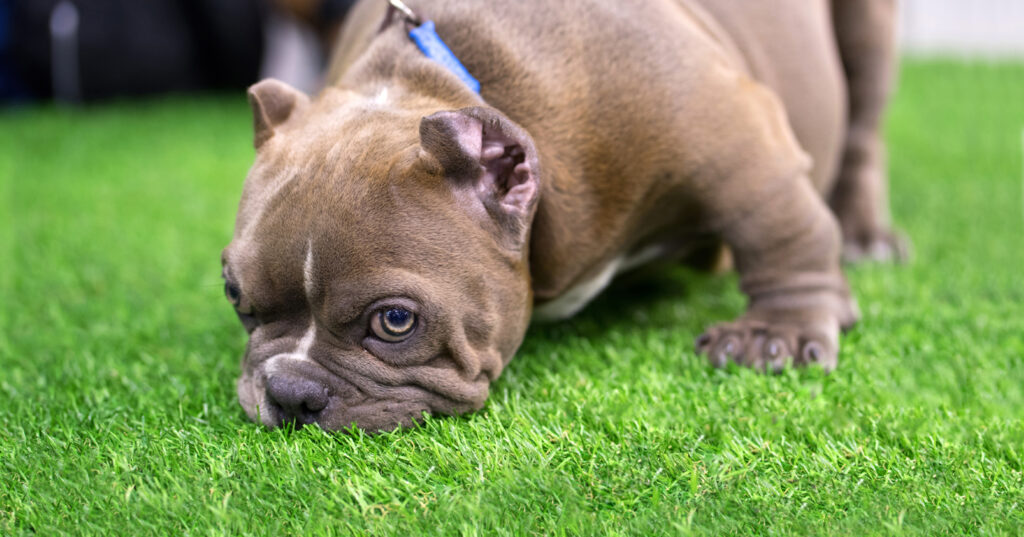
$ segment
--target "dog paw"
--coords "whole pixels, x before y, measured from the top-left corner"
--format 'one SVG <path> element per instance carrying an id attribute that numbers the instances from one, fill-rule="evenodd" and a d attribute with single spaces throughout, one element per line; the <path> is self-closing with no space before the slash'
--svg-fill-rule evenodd
<path id="1" fill-rule="evenodd" d="M 843 261 L 847 263 L 857 263 L 866 262 L 903 263 L 909 260 L 911 252 L 911 245 L 909 239 L 901 232 L 889 230 L 891 231 L 879 231 L 854 237 L 848 237 L 844 238 L 842 253 Z"/>
<path id="2" fill-rule="evenodd" d="M 836 336 L 829 337 L 824 330 L 813 329 L 807 330 L 795 325 L 770 323 L 756 320 L 742 319 L 734 322 L 715 325 L 696 339 L 696 353 L 706 355 L 713 367 L 722 368 L 730 362 L 766 372 L 781 372 L 788 364 L 798 367 L 819 365 L 827 371 L 833 370 L 837 365 L 838 343 Z"/>

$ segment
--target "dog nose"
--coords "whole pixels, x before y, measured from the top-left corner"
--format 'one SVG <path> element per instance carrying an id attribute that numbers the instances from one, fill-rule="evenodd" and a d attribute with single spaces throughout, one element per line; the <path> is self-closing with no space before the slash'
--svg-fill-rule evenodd
<path id="1" fill-rule="evenodd" d="M 300 376 L 289 374 L 278 374 L 268 377 L 266 383 L 266 394 L 269 405 L 275 410 L 278 425 L 291 421 L 295 422 L 296 426 L 314 423 L 324 409 L 328 406 L 329 400 L 328 391 L 326 387 L 316 381 Z"/>

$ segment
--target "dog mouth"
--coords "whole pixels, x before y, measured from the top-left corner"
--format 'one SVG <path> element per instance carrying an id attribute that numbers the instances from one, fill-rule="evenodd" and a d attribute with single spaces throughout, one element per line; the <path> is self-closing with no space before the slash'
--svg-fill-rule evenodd
<path id="1" fill-rule="evenodd" d="M 385 386 L 356 374 L 341 376 L 311 361 L 274 357 L 255 369 L 244 372 L 237 384 L 239 400 L 249 418 L 270 428 L 290 426 L 297 428 L 315 424 L 327 431 L 347 430 L 354 426 L 367 432 L 381 432 L 403 427 L 411 427 L 423 419 L 423 414 L 438 411 L 448 414 L 475 409 L 476 405 L 457 402 L 414 385 Z"/>

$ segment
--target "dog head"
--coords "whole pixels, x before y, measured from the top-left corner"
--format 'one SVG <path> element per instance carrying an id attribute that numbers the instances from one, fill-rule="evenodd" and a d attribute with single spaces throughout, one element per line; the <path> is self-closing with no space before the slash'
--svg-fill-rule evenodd
<path id="1" fill-rule="evenodd" d="M 354 425 L 370 431 L 410 425 L 425 413 L 455 414 L 481 408 L 492 382 L 519 346 L 529 321 L 532 300 L 527 262 L 530 227 L 539 194 L 537 153 L 529 134 L 499 112 L 486 106 L 446 109 L 442 103 L 411 95 L 398 99 L 402 106 L 339 89 L 327 89 L 314 100 L 280 82 L 268 79 L 250 88 L 249 97 L 254 116 L 256 159 L 245 182 L 233 238 L 222 254 L 226 295 L 249 334 L 237 393 L 248 416 L 269 426 L 316 423 L 329 431 Z"/>

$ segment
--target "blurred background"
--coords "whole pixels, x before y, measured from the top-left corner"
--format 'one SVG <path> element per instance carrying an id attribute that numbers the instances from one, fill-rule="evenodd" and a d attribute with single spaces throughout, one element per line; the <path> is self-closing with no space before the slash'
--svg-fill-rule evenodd
<path id="1" fill-rule="evenodd" d="M 217 90 L 241 89 L 265 76 L 278 76 L 308 90 L 316 87 L 325 46 L 355 0 L 88 0 L 0 0 L 0 100 L 10 104 L 45 99 L 74 103 L 118 97 Z"/>
<path id="2" fill-rule="evenodd" d="M 117 97 L 216 90 L 239 90 L 263 77 L 276 77 L 308 92 L 317 90 L 328 46 L 354 0 L 69 0 L 0 0 L 0 101 L 7 104 L 49 99 L 74 103 Z M 1024 56 L 1024 0 L 902 0 L 901 41 L 906 54 L 979 57 Z"/>

